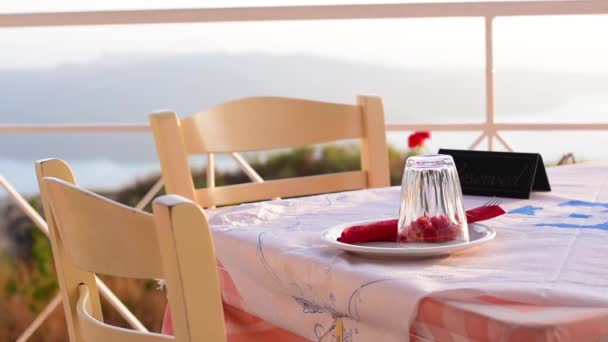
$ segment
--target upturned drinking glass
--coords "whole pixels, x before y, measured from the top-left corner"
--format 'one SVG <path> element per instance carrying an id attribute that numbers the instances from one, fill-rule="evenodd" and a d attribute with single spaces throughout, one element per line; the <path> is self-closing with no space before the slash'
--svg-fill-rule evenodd
<path id="1" fill-rule="evenodd" d="M 403 242 L 423 242 L 436 243 L 452 241 L 469 241 L 468 230 L 463 203 L 462 193 L 457 171 L 452 157 L 448 155 L 423 155 L 410 157 L 406 160 L 402 182 L 400 212 L 398 227 L 398 241 Z"/>

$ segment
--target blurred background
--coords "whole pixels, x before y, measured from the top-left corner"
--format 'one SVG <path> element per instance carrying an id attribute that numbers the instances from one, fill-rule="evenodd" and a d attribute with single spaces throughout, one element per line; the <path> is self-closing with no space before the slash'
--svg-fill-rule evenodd
<path id="1" fill-rule="evenodd" d="M 485 119 L 485 38 L 483 18 L 437 18 L 433 19 L 391 19 L 172 24 L 0 28 L 0 124 L 30 124 L 147 123 L 150 112 L 169 108 L 184 117 L 219 103 L 242 97 L 270 95 L 304 98 L 333 102 L 355 103 L 357 94 L 382 96 L 388 124 L 435 123 L 482 123 Z M 496 121 L 506 123 L 608 123 L 608 45 L 602 43 L 608 35 L 607 15 L 499 18 L 494 21 L 494 41 Z M 65 159 L 73 168 L 79 184 L 134 206 L 158 178 L 159 166 L 151 133 L 26 133 L 0 132 L 0 174 L 39 209 L 33 162 L 39 158 L 55 157 Z M 0 341 L 14 341 L 58 291 L 48 243 L 0 188 Z M 104 2 L 7 0 L 0 3 L 0 14 L 39 12 L 250 6 L 283 6 L 355 3 L 401 3 L 409 1 L 265 1 L 109 0 Z M 304 147 L 287 151 L 269 151 L 244 154 L 264 178 L 277 178 L 358 168 L 358 150 L 347 142 L 336 146 Z M 556 164 L 565 153 L 573 153 L 577 160 L 608 159 L 608 135 L 601 131 L 501 132 L 516 152 L 540 152 L 548 164 Z M 165 297 L 153 281 L 137 282 L 108 278 L 109 285 L 149 329 L 158 331 Z M 467 148 L 480 132 L 433 132 L 423 151 L 433 152 L 440 148 Z M 411 152 L 406 145 L 409 132 L 388 132 L 393 183 L 399 180 L 403 159 Z M 31 340 L 60 341 L 67 339 L 60 307 Z M 216 156 L 218 185 L 248 181 L 229 156 Z M 198 184 L 204 187 L 206 157 L 192 159 Z M 108 308 L 107 319 L 126 326 L 119 316 Z"/>

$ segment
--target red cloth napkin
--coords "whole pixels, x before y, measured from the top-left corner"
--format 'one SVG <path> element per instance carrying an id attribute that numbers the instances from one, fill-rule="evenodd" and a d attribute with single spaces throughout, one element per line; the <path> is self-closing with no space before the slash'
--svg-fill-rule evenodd
<path id="1" fill-rule="evenodd" d="M 337 241 L 350 244 L 377 241 L 396 241 L 398 228 L 398 219 L 390 219 L 362 225 L 357 225 L 345 228 Z M 506 212 L 498 206 L 483 206 L 466 211 L 467 222 L 472 223 L 487 220 L 501 215 Z"/>

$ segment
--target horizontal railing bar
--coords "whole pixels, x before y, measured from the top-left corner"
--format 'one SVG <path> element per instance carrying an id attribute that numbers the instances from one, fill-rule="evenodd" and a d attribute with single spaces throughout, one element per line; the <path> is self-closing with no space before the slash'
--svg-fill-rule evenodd
<path id="1" fill-rule="evenodd" d="M 461 124 L 457 123 L 453 124 L 389 124 L 386 124 L 387 131 L 419 131 L 423 130 L 442 131 L 527 131 L 550 130 L 608 130 L 608 123 L 554 123 L 550 124 L 546 123 L 495 123 L 491 125 L 484 123 Z M 148 132 L 152 129 L 146 124 L 41 124 L 31 125 L 0 124 L 0 134 L 19 133 L 119 133 Z"/>
<path id="2" fill-rule="evenodd" d="M 478 131 L 485 130 L 488 126 L 484 123 L 477 124 L 386 124 L 386 131 L 424 131 L 428 130 L 433 131 Z"/>
<path id="3" fill-rule="evenodd" d="M 552 124 L 520 123 L 496 123 L 492 126 L 495 131 L 534 131 L 557 130 L 570 130 L 574 131 L 579 130 L 608 130 L 608 123 L 560 123 Z"/>
<path id="4" fill-rule="evenodd" d="M 422 131 L 426 130 L 435 131 L 485 131 L 489 132 L 504 131 L 549 131 L 554 130 L 571 131 L 594 130 L 608 130 L 608 123 L 558 123 L 554 124 L 538 123 L 495 123 L 490 125 L 483 123 L 478 124 L 386 124 L 387 131 Z"/>
<path id="5" fill-rule="evenodd" d="M 168 9 L 60 12 L 44 13 L 18 13 L 0 14 L 0 27 L 68 26 L 93 25 L 155 24 L 166 23 L 226 22 L 259 21 L 314 20 L 405 18 L 512 16 L 571 15 L 608 14 L 608 0 L 553 0 L 551 1 L 513 1 L 446 3 L 365 4 L 357 5 L 326 5 L 304 6 L 258 7 Z"/>
<path id="6" fill-rule="evenodd" d="M 0 133 L 96 133 L 119 132 L 147 132 L 151 131 L 150 125 L 144 124 L 0 124 Z"/>

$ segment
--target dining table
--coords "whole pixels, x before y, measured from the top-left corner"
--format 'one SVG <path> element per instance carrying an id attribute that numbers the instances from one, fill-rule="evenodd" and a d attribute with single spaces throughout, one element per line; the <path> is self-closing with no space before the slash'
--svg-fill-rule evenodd
<path id="1" fill-rule="evenodd" d="M 483 223 L 496 232 L 496 237 L 486 243 L 448 255 L 420 258 L 395 256 L 381 257 L 350 253 L 323 243 L 321 236 L 324 231 L 335 226 L 352 222 L 397 218 L 399 214 L 400 187 L 378 188 L 245 204 L 206 210 L 215 245 L 225 310 L 238 313 L 245 328 L 227 322 L 228 334 L 271 332 L 258 340 L 407 341 L 608 341 L 608 162 L 593 162 L 547 168 L 552 192 L 532 192 L 530 199 L 500 199 L 505 214 Z M 464 196 L 464 208 L 473 208 L 487 203 L 488 197 Z"/>

